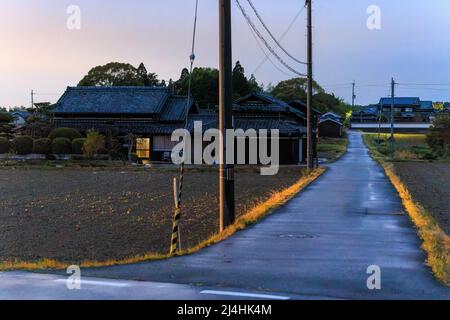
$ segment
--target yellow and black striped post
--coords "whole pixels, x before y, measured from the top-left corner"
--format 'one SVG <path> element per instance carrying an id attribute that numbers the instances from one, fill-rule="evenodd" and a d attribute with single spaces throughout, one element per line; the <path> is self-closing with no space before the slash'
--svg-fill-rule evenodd
<path id="1" fill-rule="evenodd" d="M 180 232 L 179 223 L 181 216 L 181 198 L 183 182 L 184 170 L 184 166 L 182 166 L 180 177 L 180 182 L 179 186 L 176 177 L 173 181 L 174 195 L 174 199 L 175 209 L 173 220 L 173 224 L 171 241 L 170 254 L 173 255 L 181 249 L 181 245 Z"/>

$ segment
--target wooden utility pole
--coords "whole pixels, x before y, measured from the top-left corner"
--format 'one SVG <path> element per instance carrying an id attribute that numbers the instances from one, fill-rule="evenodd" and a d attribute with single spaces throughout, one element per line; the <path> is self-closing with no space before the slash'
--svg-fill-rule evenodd
<path id="1" fill-rule="evenodd" d="M 220 231 L 223 231 L 228 226 L 234 223 L 235 217 L 234 180 L 234 168 L 233 164 L 228 164 L 226 157 L 227 148 L 226 129 L 233 129 L 232 108 L 233 97 L 232 90 L 232 46 L 231 23 L 231 0 L 219 0 L 219 40 L 220 44 L 219 49 L 219 91 L 219 127 L 221 135 L 219 150 L 220 173 Z"/>
<path id="2" fill-rule="evenodd" d="M 312 103 L 313 95 L 313 69 L 312 44 L 313 46 L 312 37 L 312 0 L 306 0 L 307 10 L 307 61 L 307 115 L 307 165 L 309 170 L 314 169 L 314 159 L 313 152 L 314 148 L 313 117 Z"/>
<path id="3" fill-rule="evenodd" d="M 391 95 L 392 99 L 391 103 L 390 118 L 391 128 L 390 132 L 391 152 L 394 152 L 394 144 L 395 140 L 394 135 L 394 121 L 395 101 L 395 84 L 394 78 L 392 78 L 391 83 Z"/>
<path id="4" fill-rule="evenodd" d="M 35 96 L 34 90 L 31 90 L 31 109 L 34 109 L 34 94 Z"/>

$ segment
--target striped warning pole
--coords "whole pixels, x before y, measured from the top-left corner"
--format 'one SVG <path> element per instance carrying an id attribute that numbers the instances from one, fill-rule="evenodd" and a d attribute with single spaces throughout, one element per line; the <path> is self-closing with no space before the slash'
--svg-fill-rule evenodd
<path id="1" fill-rule="evenodd" d="M 181 216 L 181 197 L 183 181 L 184 172 L 184 165 L 182 165 L 180 177 L 180 182 L 179 186 L 176 178 L 173 179 L 174 202 L 175 206 L 175 210 L 173 220 L 173 224 L 171 241 L 170 254 L 173 255 L 179 250 L 181 249 L 181 243 L 180 234 L 179 223 Z"/>

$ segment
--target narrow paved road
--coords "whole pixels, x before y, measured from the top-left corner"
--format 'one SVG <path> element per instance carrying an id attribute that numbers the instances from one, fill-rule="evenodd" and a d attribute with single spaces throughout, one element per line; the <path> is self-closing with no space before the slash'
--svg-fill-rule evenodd
<path id="1" fill-rule="evenodd" d="M 370 157 L 359 133 L 351 133 L 349 151 L 341 160 L 329 166 L 329 170 L 306 190 L 265 220 L 225 241 L 190 256 L 180 257 L 165 261 L 147 262 L 131 265 L 82 270 L 83 277 L 96 277 L 95 281 L 88 281 L 85 289 L 73 296 L 79 298 L 90 294 L 89 285 L 102 285 L 100 281 L 106 281 L 108 288 L 115 288 L 110 282 L 116 283 L 116 288 L 126 283 L 133 287 L 133 280 L 146 281 L 138 283 L 148 289 L 131 291 L 116 290 L 116 297 L 160 299 L 216 299 L 243 297 L 266 298 L 323 299 L 450 299 L 450 289 L 438 283 L 433 277 L 429 268 L 424 264 L 425 256 L 414 227 L 405 213 L 398 196 L 380 167 Z M 368 290 L 367 285 L 367 268 L 373 265 L 379 266 L 381 270 L 381 290 Z M 32 277 L 26 274 L 4 274 L 0 278 L 0 291 L 9 278 Z M 9 287 L 12 294 L 21 289 L 18 285 Z M 163 290 L 154 289 L 159 285 Z M 109 295 L 115 295 L 108 289 Z M 35 283 L 31 279 L 28 284 Z"/>

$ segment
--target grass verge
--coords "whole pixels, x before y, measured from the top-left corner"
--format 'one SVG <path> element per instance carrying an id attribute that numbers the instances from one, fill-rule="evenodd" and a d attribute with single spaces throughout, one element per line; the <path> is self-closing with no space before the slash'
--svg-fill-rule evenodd
<path id="1" fill-rule="evenodd" d="M 423 242 L 422 247 L 427 254 L 427 264 L 432 270 L 436 278 L 448 286 L 450 286 L 450 237 L 444 232 L 431 214 L 422 206 L 417 202 L 413 198 L 407 187 L 396 173 L 393 165 L 386 156 L 379 152 L 376 147 L 372 144 L 369 135 L 363 135 L 364 141 L 372 157 L 382 165 L 387 176 L 397 191 L 402 201 L 403 205 L 417 228 L 419 236 Z"/>
<path id="2" fill-rule="evenodd" d="M 265 217 L 279 207 L 283 205 L 323 174 L 326 168 L 319 168 L 301 178 L 293 185 L 283 190 L 273 193 L 269 199 L 259 204 L 249 211 L 238 218 L 234 224 L 229 227 L 223 232 L 215 235 L 204 241 L 192 248 L 180 252 L 177 256 L 187 255 L 192 254 L 204 248 L 224 240 L 228 238 L 237 232 L 244 229 L 250 225 L 254 224 Z M 64 263 L 49 259 L 42 259 L 42 260 L 30 262 L 16 261 L 4 262 L 0 263 L 0 271 L 17 270 L 53 270 L 64 269 L 68 267 L 69 263 Z M 102 267 L 135 263 L 153 260 L 160 260 L 170 258 L 170 255 L 149 253 L 120 260 L 112 260 L 96 262 L 97 261 L 85 261 L 79 264 L 81 268 Z"/>
<path id="3" fill-rule="evenodd" d="M 441 229 L 436 221 L 429 212 L 426 211 L 421 205 L 414 201 L 408 189 L 395 172 L 394 168 L 392 164 L 384 163 L 383 166 L 387 175 L 399 194 L 405 208 L 418 229 L 420 237 L 423 242 L 422 248 L 428 253 L 427 263 L 431 268 L 435 276 L 441 281 L 450 287 L 450 237 Z"/>

